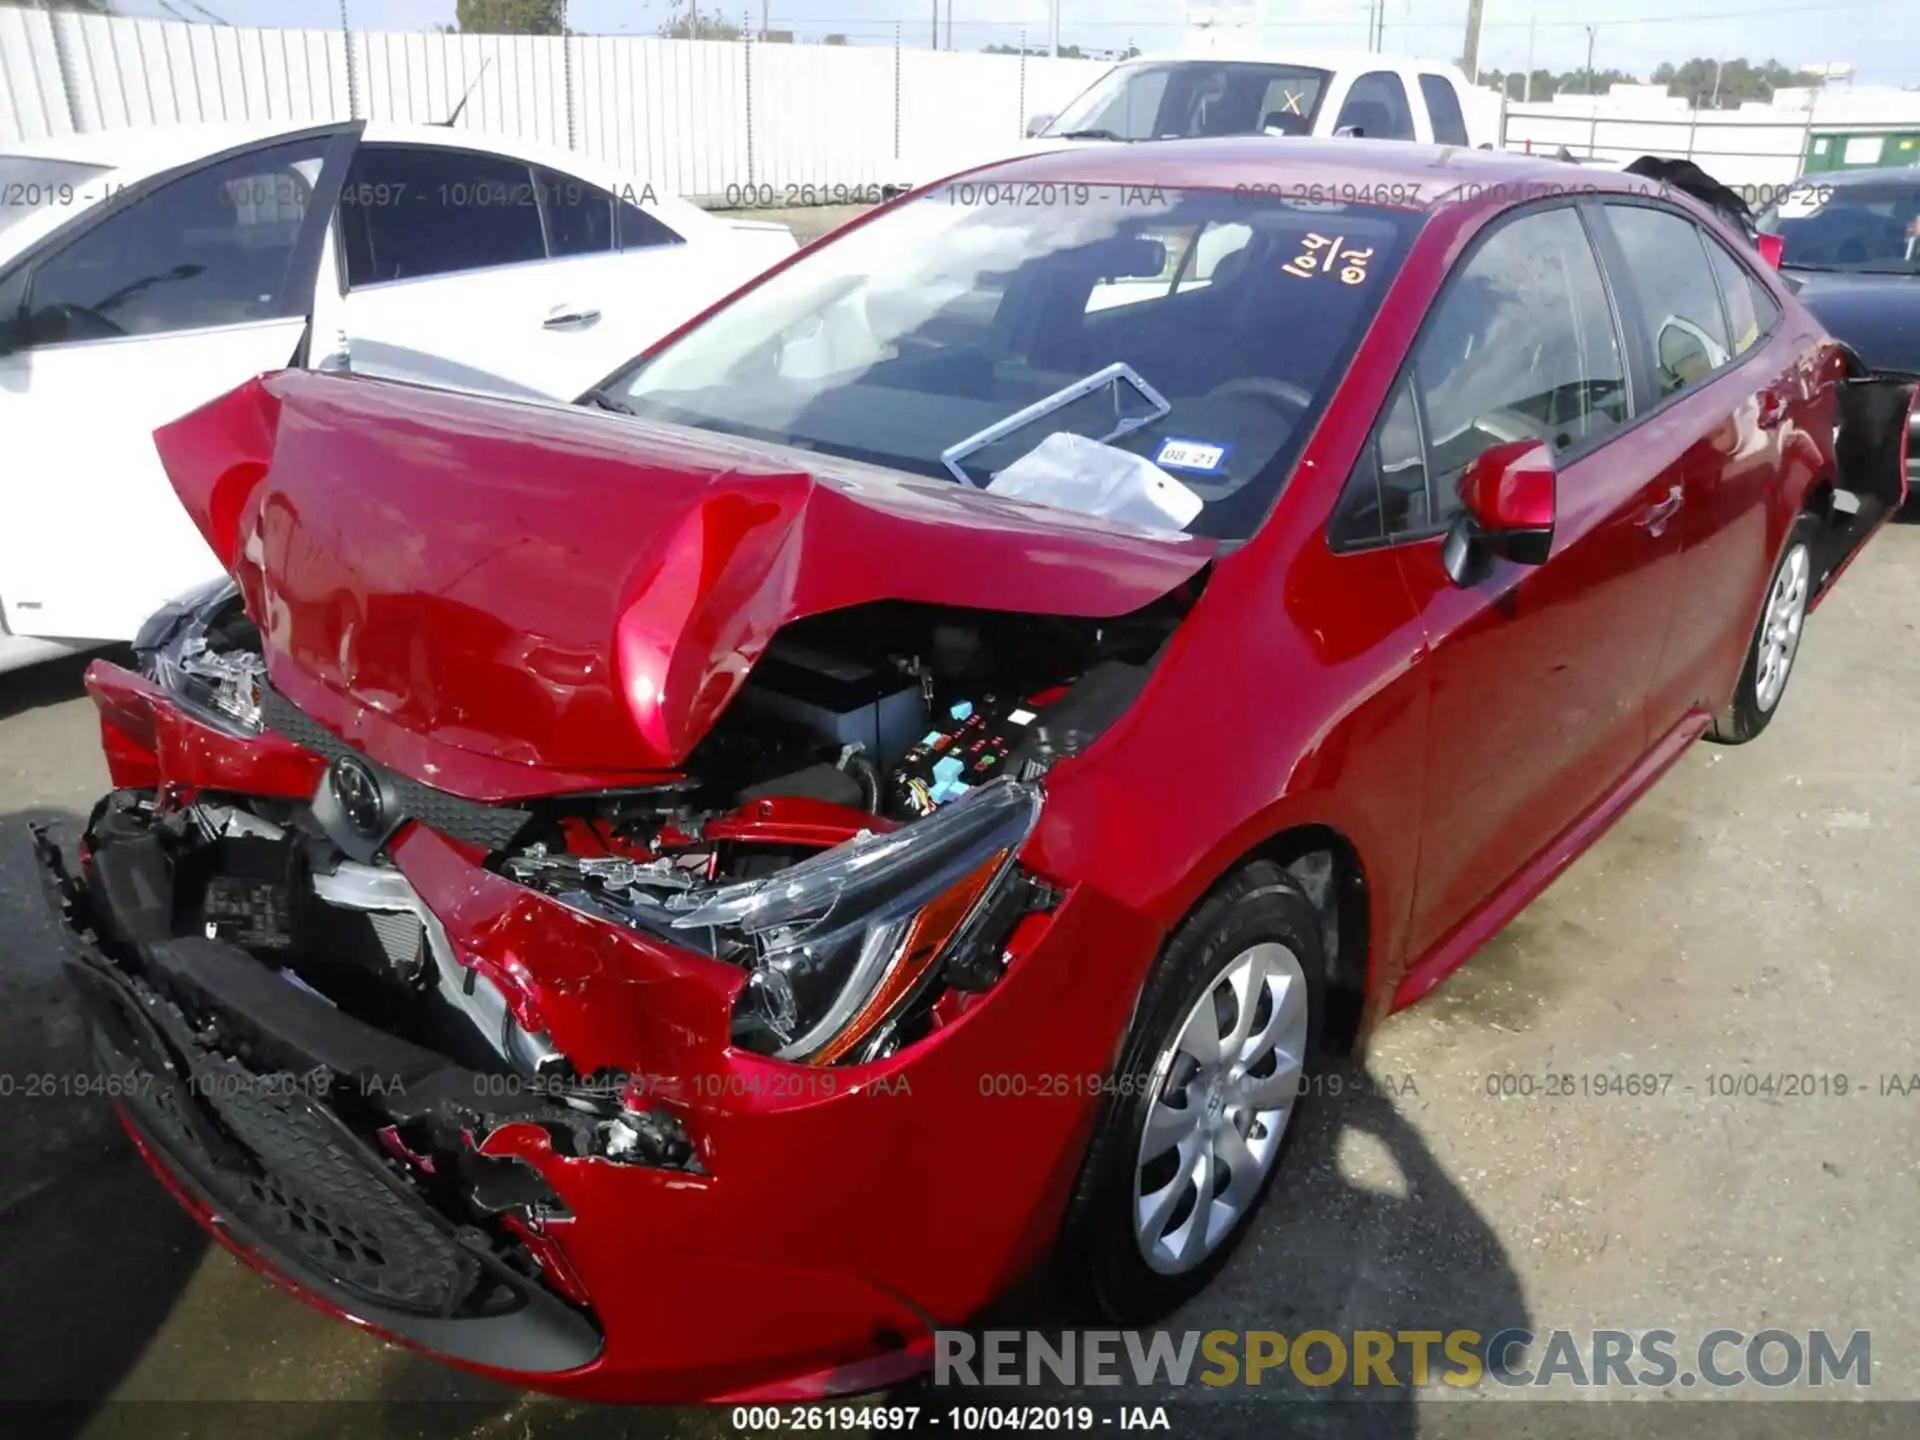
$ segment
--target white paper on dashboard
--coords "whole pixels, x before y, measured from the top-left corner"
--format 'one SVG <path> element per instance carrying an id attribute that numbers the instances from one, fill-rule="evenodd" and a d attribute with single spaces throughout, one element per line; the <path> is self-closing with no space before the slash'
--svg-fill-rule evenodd
<path id="1" fill-rule="evenodd" d="M 1183 531 L 1205 506 L 1199 494 L 1145 457 L 1069 432 L 1052 432 L 1035 447 L 998 472 L 986 488 L 989 493 L 1037 502 L 1152 529 Z"/>

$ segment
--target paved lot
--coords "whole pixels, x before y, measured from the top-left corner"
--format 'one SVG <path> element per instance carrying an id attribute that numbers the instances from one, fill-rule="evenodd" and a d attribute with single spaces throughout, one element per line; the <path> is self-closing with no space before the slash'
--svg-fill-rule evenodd
<path id="1" fill-rule="evenodd" d="M 1695 1339 L 1713 1328 L 1871 1330 L 1874 1394 L 1920 1400 L 1919 1097 L 1885 1094 L 1883 1078 L 1920 1072 L 1913 1018 L 1920 1003 L 1911 869 L 1920 835 L 1919 641 L 1920 527 L 1883 531 L 1814 621 L 1781 716 L 1759 743 L 1738 751 L 1699 746 L 1604 842 L 1431 999 L 1391 1020 L 1374 1043 L 1364 1095 L 1319 1107 L 1299 1142 L 1295 1166 L 1224 1280 L 1174 1324 L 1175 1329 L 1667 1327 Z M 603 1413 L 520 1395 L 462 1377 L 308 1312 L 208 1246 L 140 1167 L 99 1099 L 61 1095 L 61 1077 L 87 1073 L 81 1036 L 56 970 L 30 867 L 26 822 L 53 819 L 68 842 L 106 779 L 77 664 L 0 677 L 0 1250 L 0 1399 L 61 1399 L 81 1406 L 59 1428 L 81 1432 L 330 1435 L 726 1434 L 723 1415 Z M 1670 1075 L 1662 1094 L 1488 1095 L 1549 1073 Z M 370 1407 L 91 1409 L 108 1395 L 122 1400 L 438 1402 Z M 1437 1433 L 1445 1404 L 1379 1412 L 1389 1434 Z M 1763 1094 L 1776 1074 L 1813 1077 L 1816 1095 Z"/>

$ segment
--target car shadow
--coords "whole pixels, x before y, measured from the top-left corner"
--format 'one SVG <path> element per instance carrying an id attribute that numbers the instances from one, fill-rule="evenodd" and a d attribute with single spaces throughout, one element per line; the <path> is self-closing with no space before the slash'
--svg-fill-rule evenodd
<path id="1" fill-rule="evenodd" d="M 61 967 L 62 947 L 40 887 L 29 827 L 44 823 L 69 856 L 85 822 L 73 811 L 46 806 L 0 815 L 0 933 L 9 941 L 0 969 L 0 1284 L 7 1312 L 0 1324 L 0 1412 L 29 1422 L 25 1432 L 58 1440 L 79 1435 L 185 1436 L 246 1430 L 287 1436 L 408 1435 L 423 1440 L 471 1434 L 528 1403 L 523 1393 L 390 1346 L 368 1345 L 348 1401 L 328 1401 L 340 1387 L 321 1382 L 302 1404 L 214 1400 L 203 1403 L 117 1402 L 111 1397 L 151 1349 L 206 1260 L 212 1242 L 141 1160 L 100 1089 L 83 1016 Z M 236 1336 L 202 1331 L 185 1337 L 192 1354 L 165 1367 L 218 1370 Z M 72 698 L 83 660 L 66 680 L 38 677 L 33 704 Z M 297 1319 L 295 1300 L 274 1300 Z"/>
<path id="2" fill-rule="evenodd" d="M 1401 1109 L 1406 1089 L 1374 1080 L 1358 1063 L 1342 1061 L 1316 1078 L 1316 1096 L 1301 1117 L 1280 1177 L 1235 1257 L 1201 1294 L 1158 1324 L 1177 1345 L 1186 1332 L 1236 1331 L 1228 1349 L 1244 1360 L 1246 1331 L 1274 1331 L 1291 1339 L 1314 1329 L 1338 1335 L 1350 1350 L 1357 1331 L 1475 1333 L 1482 1342 L 1511 1327 L 1528 1328 L 1528 1310 L 1518 1272 L 1493 1229 L 1439 1163 Z M 1439 1382 L 1452 1365 L 1435 1339 L 1425 1392 L 1414 1387 L 1409 1345 L 1397 1344 L 1390 1365 L 1396 1384 L 1352 1385 L 1352 1356 L 1337 1384 L 1305 1385 L 1281 1362 L 1250 1386 L 1243 1371 L 1228 1385 L 1199 1382 L 1212 1366 L 1197 1352 L 1186 1385 L 1044 1385 L 1013 1390 L 933 1385 L 931 1377 L 913 1390 L 923 1404 L 942 1413 L 950 1404 L 1086 1404 L 1105 1417 L 1121 1406 L 1166 1407 L 1175 1431 L 1209 1435 L 1414 1437 L 1423 1432 L 1419 1398 L 1456 1388 Z M 1039 1330 L 1057 1346 L 1063 1329 L 1113 1328 L 1087 1316 L 1052 1279 L 1043 1276 L 981 1319 L 975 1329 Z M 1308 1373 L 1325 1374 L 1331 1353 L 1320 1344 L 1309 1351 Z M 1115 1372 L 1128 1377 L 1131 1367 L 1122 1348 Z"/>
<path id="3" fill-rule="evenodd" d="M 0 1331 L 0 1404 L 75 1406 L 108 1394 L 138 1358 L 198 1265 L 207 1243 L 196 1225 L 153 1181 L 105 1101 L 89 1084 L 95 1072 L 84 1026 L 61 969 L 54 921 L 45 909 L 29 841 L 29 823 L 48 823 L 69 847 L 83 825 L 80 815 L 54 808 L 0 815 L 0 932 L 9 942 L 0 973 L 0 1227 L 0 1290 L 9 1311 Z M 25 687 L 45 704 L 70 696 L 72 680 L 40 675 Z M 84 1409 L 68 1408 L 39 1429 L 57 1433 L 85 1421 Z M 72 668 L 64 660 L 41 670 Z"/>
<path id="4" fill-rule="evenodd" d="M 107 1400 L 146 1353 L 204 1261 L 209 1241 L 145 1169 L 105 1100 L 86 1085 L 94 1072 L 81 1019 L 60 969 L 58 937 L 41 897 L 27 826 L 47 822 L 70 851 L 83 822 L 76 812 L 49 808 L 0 815 L 0 933 L 12 941 L 0 972 L 0 1279 L 9 1314 L 0 1327 L 0 1407 L 34 1417 L 33 1434 L 193 1433 L 215 1415 L 223 1427 L 258 1418 L 272 1433 L 449 1436 L 506 1427 L 514 1434 L 700 1436 L 720 1432 L 712 1412 L 593 1407 L 521 1394 L 398 1350 L 370 1349 L 349 1404 L 188 1406 L 116 1405 Z M 1474 1331 L 1484 1337 L 1529 1321 L 1517 1272 L 1491 1228 L 1445 1172 L 1401 1109 L 1404 1099 L 1351 1063 L 1320 1076 L 1318 1097 L 1301 1118 L 1284 1170 L 1245 1243 L 1213 1284 L 1159 1327 L 1171 1332 L 1328 1331 Z M 971 1390 L 921 1383 L 900 1400 L 938 1411 L 957 1403 L 1073 1403 L 1111 1415 L 1117 1405 L 1168 1406 L 1178 1428 L 1207 1434 L 1420 1436 L 1442 1417 L 1419 1409 L 1401 1348 L 1397 1388 L 1305 1387 L 1277 1368 L 1259 1385 Z M 1046 1276 L 1006 1299 L 980 1328 L 1056 1331 L 1087 1324 Z M 236 1336 L 193 1334 L 209 1365 Z M 46 704 L 63 692 L 41 681 Z"/>

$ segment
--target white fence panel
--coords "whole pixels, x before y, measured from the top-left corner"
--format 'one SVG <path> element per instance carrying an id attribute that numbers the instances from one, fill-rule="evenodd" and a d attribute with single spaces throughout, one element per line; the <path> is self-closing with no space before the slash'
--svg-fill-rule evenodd
<path id="1" fill-rule="evenodd" d="M 563 42 L 557 37 L 356 32 L 354 36 L 359 114 L 368 119 L 429 124 L 447 122 L 458 108 L 460 127 L 510 134 L 561 146 L 567 145 L 565 65 Z"/>
<path id="2" fill-rule="evenodd" d="M 666 191 L 719 202 L 805 203 L 890 182 L 992 158 L 1017 147 L 1030 114 L 1057 111 L 1105 69 L 1102 62 L 874 47 L 841 47 L 617 37 L 547 37 L 251 28 L 8 8 L 0 18 L 0 141 L 118 128 L 205 122 L 320 121 L 349 118 L 444 124 L 459 109 L 459 126 L 580 148 Z"/>
<path id="3" fill-rule="evenodd" d="M 855 192 L 892 179 L 900 137 L 896 111 L 896 88 L 903 80 L 894 49 L 876 47 L 834 47 L 758 44 L 752 47 L 753 159 L 753 204 L 804 204 L 851 189 Z M 720 197 L 729 202 L 741 197 L 736 193 Z"/>
<path id="4" fill-rule="evenodd" d="M 1036 114 L 1056 115 L 1111 67 L 1106 62 L 1058 58 L 1028 59 L 1026 71 L 1024 114 L 1021 121 L 1023 134 L 1027 119 Z"/>
<path id="5" fill-rule="evenodd" d="M 1552 152 L 1563 146 L 1575 155 L 1625 162 L 1649 154 L 1672 158 L 1690 158 L 1725 185 L 1760 192 L 1798 177 L 1810 128 L 1808 111 L 1772 115 L 1752 112 L 1709 112 L 1704 115 L 1679 114 L 1662 118 L 1611 114 L 1588 115 L 1557 106 L 1509 104 L 1506 115 L 1504 142 L 1507 149 Z"/>
<path id="6" fill-rule="evenodd" d="M 51 19 L 45 12 L 0 6 L 0 93 L 0 138 L 38 139 L 71 133 L 74 128 L 59 67 Z"/>

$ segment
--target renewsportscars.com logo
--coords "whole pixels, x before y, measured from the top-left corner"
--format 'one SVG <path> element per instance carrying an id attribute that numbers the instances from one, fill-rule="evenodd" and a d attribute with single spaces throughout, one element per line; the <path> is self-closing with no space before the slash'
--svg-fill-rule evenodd
<path id="1" fill-rule="evenodd" d="M 1691 1343 L 1666 1329 L 1535 1332 L 1513 1327 L 1485 1336 L 1474 1330 L 1234 1331 L 935 1331 L 933 1380 L 936 1386 L 1226 1386 L 1481 1387 L 1487 1384 L 1555 1390 L 1769 1387 L 1871 1385 L 1871 1332 L 1854 1330 L 1843 1339 L 1819 1329 L 1806 1331 L 1714 1329 Z"/>

